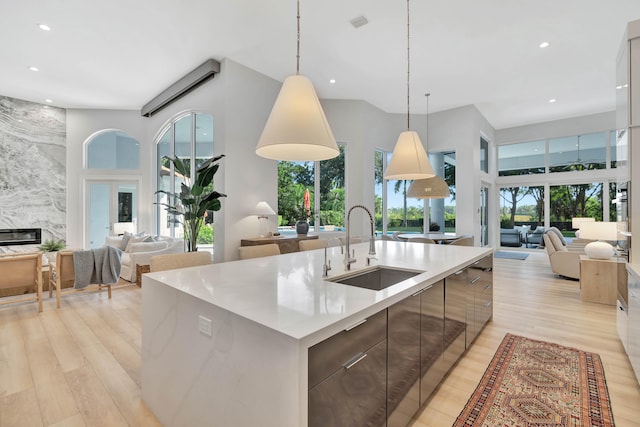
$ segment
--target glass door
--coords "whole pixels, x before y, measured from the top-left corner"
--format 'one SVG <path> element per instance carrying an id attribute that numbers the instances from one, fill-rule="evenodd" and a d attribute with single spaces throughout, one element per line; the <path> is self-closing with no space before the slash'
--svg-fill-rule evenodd
<path id="1" fill-rule="evenodd" d="M 480 189 L 480 247 L 488 246 L 489 227 L 488 222 L 488 209 L 489 191 L 488 187 L 483 185 Z"/>
<path id="2" fill-rule="evenodd" d="M 138 186 L 137 182 L 109 180 L 87 180 L 87 189 L 85 213 L 86 212 L 85 248 L 98 248 L 104 245 L 106 237 L 113 233 L 114 223 L 125 223 L 125 228 L 135 232 L 137 228 L 137 208 Z"/>

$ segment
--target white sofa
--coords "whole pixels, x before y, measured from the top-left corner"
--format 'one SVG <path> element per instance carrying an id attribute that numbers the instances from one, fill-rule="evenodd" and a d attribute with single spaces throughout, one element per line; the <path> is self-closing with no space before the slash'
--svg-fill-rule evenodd
<path id="1" fill-rule="evenodd" d="M 127 240 L 124 236 L 107 236 L 105 244 L 111 246 L 116 247 L 124 251 L 122 255 L 122 265 L 120 277 L 131 282 L 136 282 L 136 264 L 145 265 L 149 265 L 152 256 L 184 252 L 184 240 L 181 238 L 175 238 L 163 236 L 142 235 L 129 235 Z"/>

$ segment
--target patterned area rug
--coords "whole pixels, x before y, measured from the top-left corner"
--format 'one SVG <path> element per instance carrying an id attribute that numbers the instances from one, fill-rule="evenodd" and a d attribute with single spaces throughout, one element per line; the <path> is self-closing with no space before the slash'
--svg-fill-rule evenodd
<path id="1" fill-rule="evenodd" d="M 498 349 L 478 386 L 452 427 L 473 426 L 554 427 L 558 426 L 583 427 L 591 426 L 606 427 L 615 425 L 612 413 L 602 365 L 599 355 L 550 343 L 507 334 Z"/>

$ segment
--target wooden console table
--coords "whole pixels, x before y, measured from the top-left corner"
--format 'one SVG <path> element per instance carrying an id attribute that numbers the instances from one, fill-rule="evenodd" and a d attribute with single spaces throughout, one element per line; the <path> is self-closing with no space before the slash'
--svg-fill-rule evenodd
<path id="1" fill-rule="evenodd" d="M 585 255 L 580 255 L 580 279 L 581 297 L 582 301 L 599 303 L 611 305 L 616 305 L 619 283 L 620 281 L 620 287 L 626 287 L 627 280 L 626 261 L 615 258 L 607 259 L 592 259 Z"/>
<path id="2" fill-rule="evenodd" d="M 279 247 L 282 254 L 286 253 L 299 252 L 299 247 L 298 242 L 302 240 L 319 239 L 319 235 L 280 235 L 282 236 L 264 237 L 241 240 L 241 246 L 252 246 L 276 243 Z"/>
<path id="3" fill-rule="evenodd" d="M 136 283 L 138 287 L 141 287 L 141 283 L 142 277 L 141 279 L 142 274 L 151 272 L 150 271 L 150 265 L 148 264 L 136 264 Z"/>

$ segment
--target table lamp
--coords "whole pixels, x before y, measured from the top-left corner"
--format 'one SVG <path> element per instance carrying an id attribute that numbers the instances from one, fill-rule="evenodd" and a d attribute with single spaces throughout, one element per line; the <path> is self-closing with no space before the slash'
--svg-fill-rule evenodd
<path id="1" fill-rule="evenodd" d="M 573 218 L 572 219 L 572 228 L 575 229 L 579 229 L 581 228 L 581 224 L 585 222 L 595 222 L 595 218 L 589 217 L 575 217 Z"/>
<path id="2" fill-rule="evenodd" d="M 266 237 L 267 233 L 267 223 L 269 215 L 276 215 L 276 213 L 266 201 L 261 201 L 257 203 L 257 204 L 254 210 L 254 214 L 258 216 L 258 218 L 260 225 L 260 237 Z"/>
<path id="3" fill-rule="evenodd" d="M 613 246 L 606 241 L 618 241 L 618 231 L 616 222 L 582 222 L 580 226 L 580 238 L 592 240 L 597 240 L 588 244 L 584 248 L 585 254 L 594 259 L 610 259 L 615 253 Z"/>

